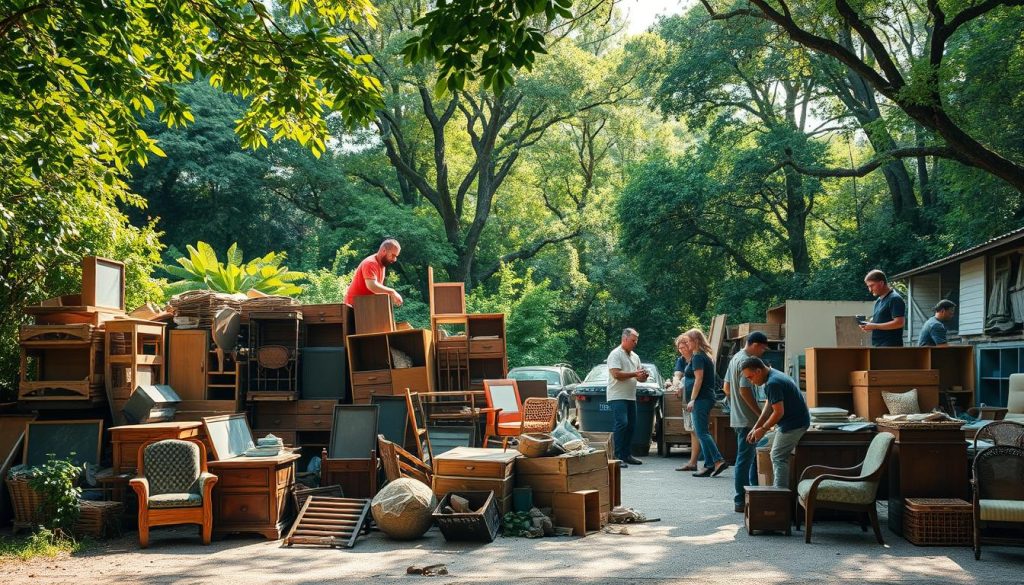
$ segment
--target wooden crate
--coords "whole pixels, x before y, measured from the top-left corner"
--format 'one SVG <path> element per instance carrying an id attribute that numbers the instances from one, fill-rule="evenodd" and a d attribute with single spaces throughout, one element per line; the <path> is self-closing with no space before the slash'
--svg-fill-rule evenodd
<path id="1" fill-rule="evenodd" d="M 746 337 L 751 333 L 755 331 L 762 331 L 770 340 L 777 340 L 782 339 L 781 330 L 781 325 L 774 323 L 743 323 L 736 326 L 735 332 L 729 339 L 741 339 Z"/>
<path id="2" fill-rule="evenodd" d="M 601 527 L 601 514 L 599 498 L 599 493 L 595 490 L 581 490 L 567 493 L 556 493 L 553 498 L 552 507 L 555 525 L 572 527 L 574 535 L 583 537 L 590 533 L 599 531 Z"/>
<path id="3" fill-rule="evenodd" d="M 537 474 L 517 473 L 515 479 L 516 487 L 530 487 L 537 491 L 570 492 L 587 489 L 593 489 L 608 485 L 609 480 L 607 464 L 605 463 L 601 468 L 587 472 L 569 475 L 557 474 Z"/>
<path id="4" fill-rule="evenodd" d="M 544 474 L 575 475 L 601 469 L 607 466 L 607 456 L 605 452 L 598 451 L 580 456 L 567 454 L 553 457 L 523 458 L 516 460 L 516 472 L 520 474 Z"/>
<path id="5" fill-rule="evenodd" d="M 503 478 L 510 477 L 516 468 L 517 461 L 529 461 L 520 457 L 519 452 L 514 450 L 504 451 L 500 449 L 457 447 L 435 457 L 433 464 L 435 474 L 453 476 L 489 478 Z"/>
<path id="6" fill-rule="evenodd" d="M 744 513 L 745 525 L 749 534 L 753 534 L 754 530 L 767 531 L 784 531 L 788 537 L 791 533 L 793 502 L 793 492 L 786 488 L 781 488 L 761 486 L 746 486 L 745 491 L 745 508 Z"/>
<path id="7" fill-rule="evenodd" d="M 853 397 L 853 410 L 857 415 L 872 421 L 888 412 L 882 396 L 882 392 L 897 393 L 902 393 L 910 390 L 913 386 L 909 386 L 856 386 L 852 387 Z M 929 412 L 939 405 L 939 386 L 916 386 L 919 404 L 921 412 Z"/>

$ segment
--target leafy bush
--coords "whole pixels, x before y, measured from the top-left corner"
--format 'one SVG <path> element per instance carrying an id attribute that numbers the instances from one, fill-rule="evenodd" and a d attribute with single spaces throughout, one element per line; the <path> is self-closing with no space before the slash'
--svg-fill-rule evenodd
<path id="1" fill-rule="evenodd" d="M 49 453 L 47 462 L 34 469 L 29 481 L 30 487 L 43 497 L 42 505 L 45 527 L 53 533 L 56 538 L 71 537 L 74 525 L 79 516 L 78 502 L 81 491 L 78 485 L 82 470 L 69 459 L 60 459 Z"/>
<path id="2" fill-rule="evenodd" d="M 242 293 L 252 290 L 274 295 L 294 296 L 303 292 L 303 288 L 293 283 L 307 278 L 305 273 L 292 271 L 281 265 L 287 254 L 271 252 L 262 257 L 244 263 L 242 251 L 234 243 L 228 248 L 226 263 L 220 262 L 214 249 L 207 242 L 199 241 L 196 247 L 187 246 L 188 257 L 181 257 L 176 260 L 180 266 L 162 265 L 162 269 L 171 275 L 180 279 L 167 285 L 165 291 L 168 296 L 191 290 L 207 289 L 225 293 Z"/>

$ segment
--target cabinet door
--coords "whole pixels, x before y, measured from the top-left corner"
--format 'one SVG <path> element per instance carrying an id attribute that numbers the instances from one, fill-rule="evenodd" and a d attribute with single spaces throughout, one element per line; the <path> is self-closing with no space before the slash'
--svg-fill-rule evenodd
<path id="1" fill-rule="evenodd" d="M 207 332 L 200 330 L 172 330 L 169 335 L 168 352 L 168 383 L 182 400 L 206 400 L 206 367 L 208 348 Z"/>

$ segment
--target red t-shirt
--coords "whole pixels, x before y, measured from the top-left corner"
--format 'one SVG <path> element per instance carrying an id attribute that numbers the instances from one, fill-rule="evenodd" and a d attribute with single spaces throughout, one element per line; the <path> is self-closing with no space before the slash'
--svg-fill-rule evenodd
<path id="1" fill-rule="evenodd" d="M 385 267 L 377 260 L 376 255 L 370 255 L 361 262 L 354 274 L 353 279 L 347 290 L 344 302 L 349 305 L 353 305 L 353 299 L 357 296 L 376 294 L 368 288 L 366 284 L 366 280 L 374 280 L 383 285 L 385 278 Z"/>

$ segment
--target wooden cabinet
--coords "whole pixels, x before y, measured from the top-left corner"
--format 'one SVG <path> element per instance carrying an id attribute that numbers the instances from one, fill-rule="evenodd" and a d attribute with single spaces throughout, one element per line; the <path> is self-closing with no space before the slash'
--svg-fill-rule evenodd
<path id="1" fill-rule="evenodd" d="M 214 505 L 214 533 L 219 535 L 236 532 L 258 533 L 269 539 L 280 539 L 295 514 L 290 495 L 295 483 L 295 461 L 299 459 L 299 454 L 286 453 L 273 457 L 241 457 L 220 461 L 209 461 L 209 471 L 220 478 L 213 491 Z"/>
<path id="2" fill-rule="evenodd" d="M 709 424 L 709 430 L 718 448 L 720 453 L 727 462 L 731 463 L 735 462 L 737 450 L 737 439 L 735 431 L 730 425 L 730 415 L 721 411 L 720 409 L 714 409 L 711 413 Z"/>
<path id="3" fill-rule="evenodd" d="M 1005 345 L 1001 344 L 990 347 L 978 347 L 979 384 L 977 402 L 990 406 L 1007 407 L 1009 392 L 1009 375 L 1024 371 L 1024 346 L 1019 344 Z"/>
<path id="4" fill-rule="evenodd" d="M 130 473 L 135 475 L 137 466 L 139 448 L 148 441 L 166 439 L 181 439 L 198 438 L 202 433 L 202 422 L 177 421 L 118 426 L 110 428 L 113 450 L 113 474 Z"/>
<path id="5" fill-rule="evenodd" d="M 946 498 L 969 499 L 969 490 L 967 444 L 959 424 L 922 424 L 878 423 L 879 432 L 887 432 L 895 436 L 895 443 L 889 461 L 888 484 L 888 499 L 889 503 L 888 524 L 891 531 L 902 535 L 903 525 L 904 503 L 905 498 Z"/>
<path id="6" fill-rule="evenodd" d="M 416 392 L 432 392 L 434 388 L 433 350 L 430 330 L 412 329 L 381 333 L 352 335 L 348 337 L 348 352 L 349 368 L 354 404 L 368 404 L 373 396 L 404 396 L 406 389 Z"/>
<path id="7" fill-rule="evenodd" d="M 974 347 L 965 345 L 952 345 L 939 347 L 872 348 L 864 347 L 812 348 L 806 349 L 806 396 L 809 407 L 825 406 L 838 407 L 854 412 L 854 398 L 851 374 L 856 371 L 893 370 L 935 370 L 938 374 L 937 384 L 940 392 L 956 398 L 959 409 L 965 409 L 974 404 L 975 378 Z"/>
<path id="8" fill-rule="evenodd" d="M 168 383 L 183 401 L 206 400 L 206 389 L 207 377 L 206 372 L 208 344 L 208 332 L 204 330 L 173 330 L 169 332 L 168 347 Z"/>

